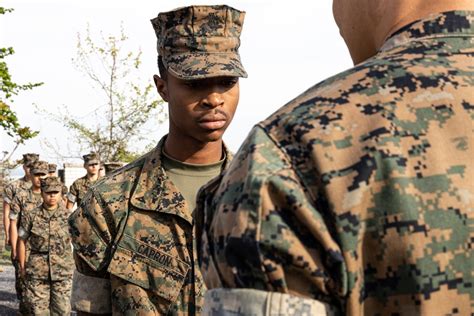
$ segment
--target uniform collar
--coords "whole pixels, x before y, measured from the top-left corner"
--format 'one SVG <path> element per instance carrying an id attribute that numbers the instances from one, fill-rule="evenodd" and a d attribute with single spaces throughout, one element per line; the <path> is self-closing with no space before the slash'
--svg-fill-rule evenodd
<path id="1" fill-rule="evenodd" d="M 383 52 L 412 41 L 428 38 L 432 38 L 460 36 L 474 36 L 474 11 L 450 11 L 431 15 L 425 19 L 416 21 L 404 27 L 392 34 L 380 49 Z"/>
<path id="2" fill-rule="evenodd" d="M 156 211 L 178 215 L 187 221 L 192 224 L 192 210 L 188 210 L 188 206 L 184 198 L 167 176 L 162 164 L 162 151 L 166 137 L 165 135 L 159 142 L 157 146 L 148 154 L 144 157 L 145 161 L 136 183 L 136 187 L 130 200 L 132 205 L 140 209 L 151 211 Z M 231 154 L 224 144 L 224 149 L 227 158 L 224 164 L 223 169 L 227 168 L 231 159 Z"/>

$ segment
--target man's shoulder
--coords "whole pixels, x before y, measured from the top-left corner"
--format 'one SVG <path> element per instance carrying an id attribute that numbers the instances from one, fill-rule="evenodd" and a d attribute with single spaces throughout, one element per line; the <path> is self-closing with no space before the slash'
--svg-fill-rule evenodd
<path id="1" fill-rule="evenodd" d="M 115 200 L 119 197 L 124 198 L 129 198 L 139 177 L 144 164 L 149 154 L 147 154 L 128 164 L 111 174 L 100 179 L 93 185 L 92 190 L 94 193 L 99 195 L 104 201 Z"/>
<path id="2" fill-rule="evenodd" d="M 9 182 L 7 185 L 8 186 L 13 189 L 27 189 L 29 186 L 30 182 L 23 177 L 16 179 Z"/>
<path id="3" fill-rule="evenodd" d="M 87 182 L 87 175 L 85 175 L 81 177 L 76 179 L 73 183 L 72 185 L 75 186 L 85 184 L 83 183 Z"/>

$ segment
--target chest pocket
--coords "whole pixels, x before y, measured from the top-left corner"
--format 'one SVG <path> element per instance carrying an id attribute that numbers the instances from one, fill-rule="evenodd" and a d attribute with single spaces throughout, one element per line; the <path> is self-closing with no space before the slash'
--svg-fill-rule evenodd
<path id="1" fill-rule="evenodd" d="M 31 230 L 30 243 L 31 250 L 34 254 L 34 252 L 43 253 L 47 253 L 49 250 L 49 236 L 47 230 L 37 227 L 33 226 Z"/>
<path id="2" fill-rule="evenodd" d="M 126 234 L 124 234 L 118 244 L 108 269 L 110 273 L 126 281 L 152 292 L 168 301 L 170 303 L 175 301 L 181 290 L 190 267 L 187 263 L 156 248 L 154 246 L 136 239 Z"/>

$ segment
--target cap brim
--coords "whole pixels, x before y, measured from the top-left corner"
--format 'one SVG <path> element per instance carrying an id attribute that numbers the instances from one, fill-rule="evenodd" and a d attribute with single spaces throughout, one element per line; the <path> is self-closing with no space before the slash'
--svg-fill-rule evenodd
<path id="1" fill-rule="evenodd" d="M 100 163 L 99 160 L 90 160 L 86 163 L 87 165 L 94 164 L 99 164 Z"/>
<path id="2" fill-rule="evenodd" d="M 46 175 L 48 174 L 48 170 L 38 169 L 33 169 L 31 172 L 33 175 L 40 174 Z"/>
<path id="3" fill-rule="evenodd" d="M 43 189 L 43 192 L 47 193 L 56 192 L 58 193 L 62 191 L 62 188 L 54 187 L 45 187 L 47 188 Z"/>
<path id="4" fill-rule="evenodd" d="M 247 74 L 241 62 L 238 54 L 234 53 L 202 53 L 190 52 L 184 54 L 172 55 L 164 59 L 165 65 L 170 73 L 177 78 L 188 80 L 226 76 L 247 78 Z"/>

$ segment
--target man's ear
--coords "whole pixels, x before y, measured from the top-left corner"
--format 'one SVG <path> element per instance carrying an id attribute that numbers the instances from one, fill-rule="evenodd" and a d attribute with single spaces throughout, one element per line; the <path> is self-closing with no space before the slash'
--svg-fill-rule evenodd
<path id="1" fill-rule="evenodd" d="M 154 75 L 153 77 L 157 90 L 161 97 L 165 102 L 168 102 L 168 91 L 167 82 L 157 75 Z"/>

